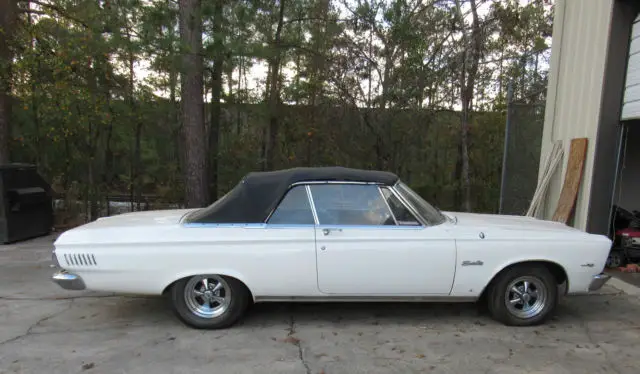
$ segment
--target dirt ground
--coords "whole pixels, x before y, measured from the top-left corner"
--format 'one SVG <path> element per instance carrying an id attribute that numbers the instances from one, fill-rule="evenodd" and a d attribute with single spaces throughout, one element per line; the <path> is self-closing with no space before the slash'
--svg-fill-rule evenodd
<path id="1" fill-rule="evenodd" d="M 163 298 L 130 297 L 63 290 L 49 280 L 52 271 L 49 267 L 53 237 L 45 237 L 15 245 L 0 246 L 0 373 L 301 373 L 499 373 L 640 373 L 640 322 L 640 299 L 606 285 L 597 295 L 563 298 L 555 317 L 546 325 L 532 328 L 510 328 L 494 322 L 474 304 L 257 304 L 241 323 L 230 329 L 218 331 L 199 331 L 183 326 L 172 313 Z"/>

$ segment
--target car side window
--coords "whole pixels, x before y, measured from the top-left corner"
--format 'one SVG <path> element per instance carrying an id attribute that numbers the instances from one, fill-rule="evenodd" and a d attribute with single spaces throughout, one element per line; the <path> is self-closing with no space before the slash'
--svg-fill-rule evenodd
<path id="1" fill-rule="evenodd" d="M 401 201 L 388 187 L 382 187 L 381 190 L 392 212 L 396 219 L 398 225 L 407 226 L 419 226 L 421 225 L 417 219 Z"/>
<path id="2" fill-rule="evenodd" d="M 377 186 L 373 185 L 347 184 L 319 184 L 310 186 L 312 196 L 318 219 L 320 225 L 395 225 L 395 221 Z"/>
<path id="3" fill-rule="evenodd" d="M 269 224 L 307 224 L 311 225 L 315 224 L 307 193 L 305 186 L 296 186 L 289 190 L 271 216 L 268 221 Z"/>

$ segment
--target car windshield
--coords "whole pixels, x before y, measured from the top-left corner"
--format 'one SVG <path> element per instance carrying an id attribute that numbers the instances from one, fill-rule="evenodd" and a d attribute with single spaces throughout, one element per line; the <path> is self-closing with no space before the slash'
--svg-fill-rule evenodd
<path id="1" fill-rule="evenodd" d="M 446 216 L 433 206 L 427 202 L 418 194 L 401 181 L 396 184 L 396 190 L 430 225 L 438 225 L 446 221 Z"/>

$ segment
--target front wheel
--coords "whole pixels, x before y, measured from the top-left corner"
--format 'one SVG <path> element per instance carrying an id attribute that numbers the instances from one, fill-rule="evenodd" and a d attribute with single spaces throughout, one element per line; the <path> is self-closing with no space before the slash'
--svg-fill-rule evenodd
<path id="1" fill-rule="evenodd" d="M 198 329 L 219 329 L 229 327 L 239 320 L 247 308 L 249 301 L 249 293 L 243 283 L 233 278 L 212 274 L 198 275 L 180 280 L 173 285 L 170 295 L 174 312 L 185 324 Z"/>
<path id="2" fill-rule="evenodd" d="M 507 325 L 516 326 L 530 326 L 542 323 L 549 317 L 557 305 L 558 289 L 555 278 L 547 268 L 543 266 L 522 265 L 511 268 L 499 275 L 490 287 L 488 295 L 488 305 L 489 311 L 493 318 Z"/>

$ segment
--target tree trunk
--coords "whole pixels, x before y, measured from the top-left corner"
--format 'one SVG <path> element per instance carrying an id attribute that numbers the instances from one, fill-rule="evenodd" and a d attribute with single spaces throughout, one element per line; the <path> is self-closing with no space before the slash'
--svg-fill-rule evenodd
<path id="1" fill-rule="evenodd" d="M 178 73 L 174 54 L 170 51 L 171 60 L 171 64 L 169 72 L 169 99 L 170 103 L 169 118 L 169 124 L 171 133 L 173 136 L 173 142 L 172 146 L 174 153 L 172 160 L 176 160 L 177 158 L 178 170 L 182 173 L 185 169 L 185 158 L 183 152 L 183 135 L 181 123 L 179 116 L 179 105 L 176 98 L 176 95 L 178 83 Z"/>
<path id="2" fill-rule="evenodd" d="M 323 86 L 326 80 L 326 56 L 328 40 L 331 38 L 327 36 L 327 21 L 323 20 L 330 11 L 330 0 L 318 0 L 312 7 L 311 12 L 316 20 L 312 21 L 311 30 L 311 38 L 314 54 L 311 58 L 311 64 L 309 84 L 310 86 L 310 106 L 316 106 L 322 101 L 323 91 Z M 316 125 L 317 117 L 312 124 Z"/>
<path id="3" fill-rule="evenodd" d="M 112 190 L 115 171 L 114 173 L 113 154 L 111 146 L 113 135 L 113 125 L 114 113 L 111 101 L 111 85 L 112 79 L 111 72 L 107 72 L 105 75 L 105 83 L 103 87 L 104 94 L 104 98 L 109 109 L 109 117 L 107 127 L 103 165 L 103 174 L 102 183 L 105 189 L 106 216 L 110 216 L 111 215 L 109 194 Z"/>
<path id="4" fill-rule="evenodd" d="M 136 208 L 139 212 L 140 206 L 141 201 L 142 191 L 139 185 L 138 180 L 141 173 L 140 169 L 141 161 L 140 163 L 141 150 L 142 122 L 143 121 L 138 120 L 137 122 L 135 135 L 134 154 L 134 161 L 133 168 L 134 172 L 133 179 L 133 183 L 135 194 Z"/>
<path id="5" fill-rule="evenodd" d="M 10 116 L 11 118 L 11 89 L 13 52 L 12 48 L 14 31 L 16 22 L 16 0 L 0 0 L 0 165 L 8 163 L 10 159 L 9 150 L 11 131 Z"/>
<path id="6" fill-rule="evenodd" d="M 136 210 L 134 205 L 137 186 L 138 171 L 139 159 L 140 133 L 140 121 L 135 121 L 137 122 L 133 147 L 132 157 L 130 163 L 130 208 L 132 212 Z M 128 63 L 129 69 L 129 78 L 127 91 L 127 95 L 130 112 L 130 119 L 137 118 L 136 111 L 136 105 L 134 95 L 134 55 L 131 49 L 129 49 Z M 131 38 L 127 29 L 127 35 L 129 43 L 131 42 Z"/>
<path id="7" fill-rule="evenodd" d="M 31 107 L 32 119 L 34 126 L 34 140 L 36 153 L 35 158 L 35 162 L 38 168 L 42 170 L 43 166 L 41 163 L 41 157 L 40 124 L 38 110 L 38 84 L 37 80 L 40 75 L 41 65 L 41 59 L 38 59 L 36 64 L 32 67 L 30 80 L 31 90 Z M 32 35 L 29 37 L 31 53 L 36 53 L 36 36 Z M 31 13 L 27 13 L 27 21 L 30 29 L 32 27 L 33 21 Z M 27 1 L 27 9 L 30 9 L 30 1 Z"/>
<path id="8" fill-rule="evenodd" d="M 279 16 L 274 41 L 274 57 L 271 58 L 269 69 L 270 78 L 269 97 L 269 116 L 268 137 L 265 151 L 264 166 L 264 170 L 273 170 L 275 163 L 275 147 L 279 129 L 280 83 L 281 45 L 281 37 L 284 20 L 284 12 L 286 0 L 280 0 Z"/>
<path id="9" fill-rule="evenodd" d="M 456 0 L 456 5 L 460 27 L 463 31 L 464 49 L 462 53 L 462 65 L 460 75 L 460 94 L 462 108 L 461 123 L 461 138 L 460 143 L 461 171 L 460 175 L 463 192 L 463 208 L 466 212 L 471 211 L 471 193 L 468 144 L 469 124 L 470 114 L 479 62 L 480 54 L 480 50 L 482 46 L 480 24 L 475 0 L 470 0 L 470 4 L 473 18 L 472 25 L 472 32 L 471 37 L 465 30 L 465 24 L 460 5 L 460 0 Z"/>
<path id="10" fill-rule="evenodd" d="M 213 201 L 217 200 L 218 186 L 218 169 L 219 147 L 220 120 L 221 114 L 221 97 L 223 81 L 222 77 L 224 69 L 224 63 L 225 55 L 221 23 L 223 18 L 223 7 L 222 0 L 217 0 L 214 9 L 214 21 L 213 30 L 215 59 L 212 74 L 212 79 L 211 124 L 209 136 L 210 174 L 210 184 L 209 190 Z"/>
<path id="11" fill-rule="evenodd" d="M 180 28 L 180 39 L 185 50 L 182 53 L 181 106 L 181 113 L 185 152 L 185 204 L 187 208 L 201 207 L 209 203 L 206 170 L 206 144 L 204 120 L 203 89 L 202 33 L 202 25 L 201 4 L 200 0 L 179 0 Z"/>
<path id="12" fill-rule="evenodd" d="M 111 144 L 113 129 L 113 125 L 111 120 L 107 129 L 107 133 L 105 154 L 104 165 L 105 169 L 103 182 L 106 188 L 106 196 L 105 200 L 106 204 L 106 215 L 109 216 L 111 215 L 109 194 L 111 190 L 113 179 L 113 153 L 111 149 Z"/>

